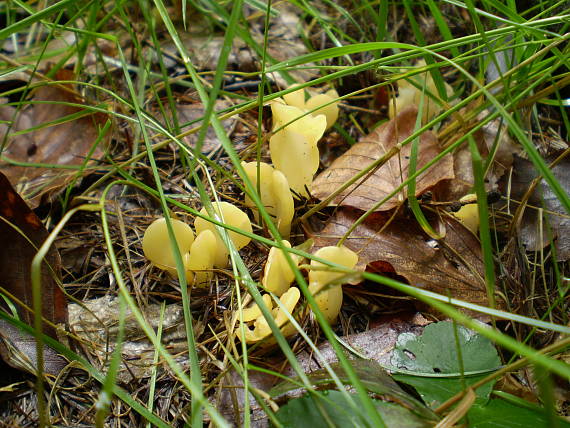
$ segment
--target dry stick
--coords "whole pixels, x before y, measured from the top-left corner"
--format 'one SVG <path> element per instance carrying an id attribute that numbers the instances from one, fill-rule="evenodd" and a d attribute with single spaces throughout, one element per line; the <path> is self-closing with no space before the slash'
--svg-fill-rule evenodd
<path id="1" fill-rule="evenodd" d="M 461 391 L 449 399 L 434 410 L 435 413 L 440 413 L 442 412 L 460 400 L 470 390 L 475 390 L 486 383 L 495 379 L 508 372 L 513 371 L 527 365 L 529 362 L 527 356 L 494 372 L 477 382 L 471 385 L 467 390 Z M 553 354 L 569 346 L 570 346 L 570 337 L 569 337 L 550 345 L 539 351 L 536 353 L 545 354 Z"/>

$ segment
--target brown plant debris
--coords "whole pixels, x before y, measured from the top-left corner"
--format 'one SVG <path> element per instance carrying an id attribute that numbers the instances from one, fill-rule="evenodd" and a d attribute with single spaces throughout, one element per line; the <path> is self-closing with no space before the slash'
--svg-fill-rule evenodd
<path id="1" fill-rule="evenodd" d="M 332 204 L 355 207 L 364 210 L 370 209 L 378 202 L 385 198 L 403 183 L 407 179 L 412 143 L 408 144 L 397 150 L 398 144 L 413 134 L 417 115 L 417 107 L 411 106 L 406 108 L 394 118 L 365 137 L 332 163 L 330 167 L 319 175 L 312 184 L 312 194 L 319 199 L 325 199 L 361 171 L 388 154 L 390 157 L 373 172 L 341 192 L 333 199 Z M 452 156 L 448 153 L 432 168 L 417 177 L 416 195 L 420 195 L 442 180 L 454 178 Z M 421 168 L 439 154 L 440 150 L 435 134 L 428 131 L 421 134 L 417 164 L 417 169 Z M 393 197 L 377 208 L 377 212 L 389 210 L 401 204 L 406 199 L 406 193 L 403 189 L 399 194 Z"/>

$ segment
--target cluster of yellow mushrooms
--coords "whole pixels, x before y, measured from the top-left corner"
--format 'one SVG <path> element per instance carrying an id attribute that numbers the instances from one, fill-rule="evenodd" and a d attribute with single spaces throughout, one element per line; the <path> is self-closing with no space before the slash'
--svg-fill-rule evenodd
<path id="1" fill-rule="evenodd" d="M 318 141 L 338 118 L 338 95 L 335 90 L 316 95 L 305 101 L 304 89 L 299 89 L 272 103 L 273 123 L 273 134 L 270 139 L 271 165 L 261 162 L 242 163 L 244 169 L 255 188 L 259 189 L 261 202 L 273 219 L 282 237 L 289 238 L 294 211 L 293 191 L 300 196 L 306 196 L 319 165 Z M 198 216 L 194 223 L 195 233 L 189 225 L 177 219 L 171 219 L 174 235 L 181 255 L 187 282 L 195 286 L 206 286 L 213 277 L 213 268 L 227 268 L 229 253 L 214 224 Z M 262 297 L 265 305 L 269 308 L 277 325 L 285 336 L 292 335 L 296 331 L 288 321 L 294 313 L 301 296 L 299 289 L 292 285 L 295 278 L 294 272 L 281 248 L 273 247 L 269 253 L 261 281 L 265 293 Z M 342 303 L 342 291 L 340 279 L 344 274 L 327 268 L 323 263 L 312 260 L 308 274 L 309 289 L 327 320 L 332 323 L 338 316 Z M 155 266 L 176 276 L 176 266 L 165 219 L 161 218 L 154 221 L 146 230 L 143 239 L 143 253 Z M 242 321 L 247 325 L 245 338 L 247 343 L 256 343 L 271 336 L 271 330 L 259 307 L 254 303 L 243 310 Z M 234 205 L 227 202 L 212 203 L 217 220 L 226 225 L 251 233 L 252 225 L 246 213 Z M 315 257 L 352 269 L 358 261 L 358 256 L 348 248 L 331 246 L 322 248 L 315 252 Z M 237 250 L 241 249 L 250 242 L 250 237 L 231 231 L 227 234 Z M 255 219 L 259 221 L 259 215 L 252 200 L 246 196 L 245 205 L 253 210 Z M 298 266 L 302 258 L 292 254 L 293 265 Z M 289 241 L 284 239 L 283 246 L 291 248 Z M 207 216 L 205 207 L 200 213 Z"/>
<path id="2" fill-rule="evenodd" d="M 271 104 L 273 119 L 273 134 L 270 139 L 270 154 L 273 165 L 262 162 L 242 163 L 244 170 L 260 197 L 262 204 L 273 219 L 282 237 L 283 247 L 290 248 L 289 238 L 294 211 L 294 199 L 292 190 L 301 197 L 306 196 L 319 165 L 319 152 L 317 144 L 324 132 L 334 124 L 338 116 L 338 95 L 335 90 L 316 95 L 305 101 L 304 89 L 298 89 Z M 196 235 L 190 226 L 180 220 L 172 219 L 172 227 L 181 256 L 188 283 L 195 286 L 205 286 L 212 280 L 214 268 L 222 269 L 227 267 L 229 253 L 214 224 L 198 216 L 194 223 Z M 288 262 L 283 250 L 273 246 L 269 253 L 261 281 L 264 292 L 262 299 L 284 335 L 289 336 L 296 332 L 289 320 L 291 316 L 297 316 L 303 311 L 295 310 L 301 296 L 299 289 L 292 285 L 295 278 L 293 267 L 298 267 L 303 259 L 291 253 L 292 265 Z M 334 322 L 340 311 L 343 296 L 341 283 L 344 273 L 330 269 L 323 263 L 312 259 L 308 274 L 309 290 L 328 322 Z M 176 266 L 165 219 L 161 218 L 153 222 L 146 231 L 143 240 L 143 253 L 154 265 L 176 276 Z M 245 339 L 247 343 L 256 343 L 271 337 L 271 330 L 258 305 L 254 303 L 243 310 L 241 320 L 246 324 Z M 246 212 L 227 202 L 212 203 L 217 221 L 245 232 L 252 233 L 251 222 Z M 314 257 L 351 269 L 357 265 L 358 255 L 346 247 L 328 246 L 315 251 Z M 418 102 L 423 95 L 416 87 L 402 80 L 400 84 L 400 93 L 390 111 L 391 118 L 402 105 Z M 478 226 L 477 205 L 466 205 L 456 215 L 475 233 Z M 231 230 L 227 235 L 238 251 L 250 242 L 250 238 Z M 438 113 L 441 106 L 427 104 L 425 121 Z M 260 220 L 254 202 L 246 195 L 245 205 L 253 211 L 255 219 Z M 429 91 L 435 91 L 435 85 L 430 75 L 422 74 Z M 208 214 L 204 207 L 200 214 Z"/>

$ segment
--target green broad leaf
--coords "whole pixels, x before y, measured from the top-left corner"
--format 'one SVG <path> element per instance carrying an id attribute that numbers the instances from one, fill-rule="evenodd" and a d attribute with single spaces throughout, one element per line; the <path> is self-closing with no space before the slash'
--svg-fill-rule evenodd
<path id="1" fill-rule="evenodd" d="M 538 428 L 549 428 L 553 426 L 546 416 L 542 409 L 529 403 L 529 407 L 519 406 L 503 399 L 492 399 L 485 405 L 474 405 L 470 410 L 468 414 L 469 424 L 469 428 L 525 428 L 529 427 Z M 570 428 L 570 423 L 562 419 L 558 419 L 558 428 Z"/>
<path id="2" fill-rule="evenodd" d="M 457 341 L 454 331 L 453 323 L 445 321 L 428 325 L 421 336 L 416 336 L 410 333 L 403 333 L 398 337 L 397 344 L 392 356 L 391 363 L 396 368 L 417 373 L 417 375 L 403 374 L 394 375 L 395 379 L 414 387 L 428 405 L 433 408 L 439 405 L 466 387 L 475 383 L 500 366 L 501 362 L 494 346 L 488 339 L 470 330 L 458 325 L 457 330 Z M 486 402 L 493 387 L 493 383 L 487 383 L 475 391 L 477 395 L 477 402 Z M 461 355 L 462 365 L 458 356 Z"/>
<path id="3" fill-rule="evenodd" d="M 375 394 L 380 395 L 391 401 L 397 402 L 425 420 L 437 421 L 438 417 L 432 410 L 425 406 L 422 402 L 406 392 L 393 380 L 379 364 L 374 361 L 368 360 L 352 360 L 353 368 L 365 388 L 369 391 Z M 322 388 L 332 387 L 334 382 L 330 375 L 325 369 L 310 372 L 307 376 L 312 385 L 316 385 Z M 285 381 L 273 388 L 270 392 L 271 397 L 277 397 L 298 388 L 299 382 L 298 378 L 293 382 Z M 350 380 L 342 367 L 337 363 L 330 364 L 330 366 L 342 383 L 349 384 Z"/>
<path id="4" fill-rule="evenodd" d="M 374 426 L 371 419 L 366 416 L 364 407 L 358 395 L 351 395 L 361 413 L 356 415 L 341 392 L 331 390 L 307 395 L 291 400 L 276 413 L 277 420 L 285 427 L 300 428 L 306 427 L 315 428 Z M 390 428 L 420 428 L 433 426 L 433 424 L 423 420 L 405 408 L 396 404 L 373 400 L 374 404 L 386 426 Z"/>

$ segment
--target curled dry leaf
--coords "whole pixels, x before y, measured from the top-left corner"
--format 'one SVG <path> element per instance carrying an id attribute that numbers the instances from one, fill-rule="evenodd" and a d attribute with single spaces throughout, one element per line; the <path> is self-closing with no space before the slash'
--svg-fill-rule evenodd
<path id="1" fill-rule="evenodd" d="M 550 241 L 550 235 L 546 225 L 549 225 L 557 251 L 556 255 L 558 261 L 564 261 L 570 259 L 570 218 L 551 187 L 542 179 L 530 196 L 518 228 L 520 239 L 528 251 L 537 251 L 545 247 Z M 515 156 L 509 197 L 515 201 L 515 207 L 519 205 L 516 202 L 520 202 L 528 191 L 534 180 L 538 177 L 538 173 L 530 161 Z M 566 192 L 570 195 L 570 158 L 565 158 L 551 169 L 552 173 Z M 540 221 L 538 208 L 543 208 L 544 219 Z"/>
<path id="2" fill-rule="evenodd" d="M 29 308 L 33 307 L 31 275 L 31 261 L 49 234 L 39 219 L 14 190 L 5 176 L 0 173 L 0 234 L 3 244 L 0 248 L 0 291 L 7 296 L 13 296 L 12 302 L 17 309 L 19 318 L 31 326 L 34 319 L 33 314 L 17 303 L 16 299 Z M 64 324 L 67 319 L 66 299 L 55 278 L 60 278 L 61 260 L 53 245 L 48 252 L 41 269 L 42 316 L 55 324 Z M 16 368 L 34 372 L 36 357 L 35 339 L 4 320 L 0 320 L 0 354 L 7 363 Z M 45 358 L 44 372 L 56 374 L 65 366 L 65 361 L 49 348 L 45 347 Z M 55 329 L 44 323 L 43 332 L 53 338 L 57 338 Z M 10 313 L 3 300 L 0 308 Z"/>
<path id="3" fill-rule="evenodd" d="M 103 124 L 103 114 L 91 114 L 82 108 L 59 103 L 83 104 L 75 95 L 59 86 L 44 86 L 37 89 L 32 98 L 32 102 L 39 102 L 17 113 L 11 106 L 0 107 L 0 119 L 14 122 L 10 129 L 5 125 L 0 125 L 0 140 L 9 131 L 7 148 L 0 152 L 0 171 L 4 173 L 15 187 L 18 183 L 26 183 L 23 196 L 34 209 L 39 203 L 42 195 L 51 193 L 61 188 L 73 177 L 77 174 L 76 170 L 41 167 L 19 166 L 12 163 L 7 159 L 17 162 L 68 165 L 82 165 L 98 136 L 98 124 Z M 46 124 L 80 112 L 86 113 L 83 117 L 12 136 L 10 134 Z M 102 152 L 97 148 L 91 158 L 99 158 Z M 59 77 L 72 78 L 72 76 L 60 76 Z"/>
<path id="4" fill-rule="evenodd" d="M 312 194 L 319 199 L 325 199 L 362 170 L 380 159 L 388 153 L 395 153 L 370 175 L 365 176 L 336 196 L 331 203 L 336 205 L 351 206 L 364 210 L 368 210 L 391 193 L 407 179 L 411 148 L 411 144 L 404 145 L 398 153 L 396 145 L 413 134 L 417 115 L 417 107 L 411 106 L 406 108 L 394 118 L 371 133 L 333 162 L 331 166 L 317 177 L 312 184 Z M 416 185 L 416 195 L 420 195 L 443 179 L 454 179 L 452 155 L 447 154 L 436 165 L 418 177 Z M 429 131 L 421 134 L 417 164 L 418 170 L 439 154 L 440 150 L 435 134 Z M 405 188 L 401 193 L 385 202 L 377 211 L 389 210 L 401 204 L 406 198 Z"/>
<path id="5" fill-rule="evenodd" d="M 357 267 L 364 270 L 368 264 L 381 273 L 394 273 L 403 277 L 413 286 L 487 307 L 488 301 L 484 279 L 484 268 L 479 240 L 458 221 L 447 216 L 437 220 L 432 225 L 435 230 L 445 231 L 445 238 L 439 241 L 434 240 L 425 234 L 415 221 L 398 219 L 392 222 L 379 233 L 384 224 L 383 214 L 373 214 L 362 224 L 356 228 L 343 244 L 360 255 Z M 336 244 L 361 215 L 360 211 L 347 208 L 338 210 L 329 223 L 314 239 L 317 248 Z"/>

